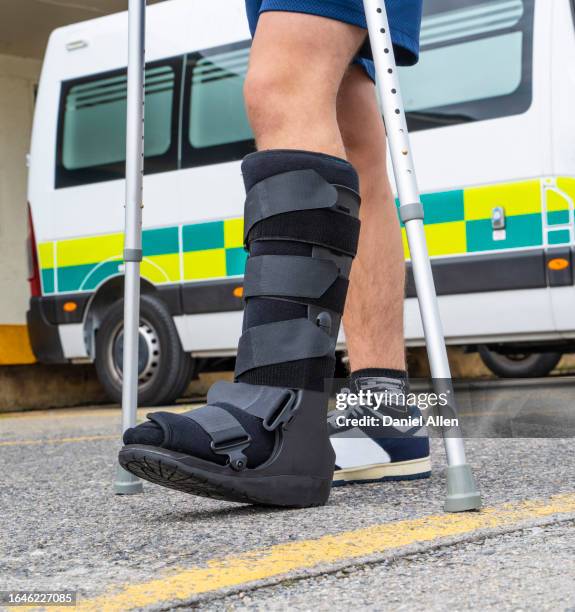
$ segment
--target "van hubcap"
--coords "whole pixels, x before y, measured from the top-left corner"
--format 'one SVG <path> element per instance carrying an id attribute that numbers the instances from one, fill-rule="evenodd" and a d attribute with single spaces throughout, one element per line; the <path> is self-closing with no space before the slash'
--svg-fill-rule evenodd
<path id="1" fill-rule="evenodd" d="M 146 321 L 141 321 L 139 328 L 138 341 L 138 374 L 139 388 L 146 387 L 152 384 L 159 370 L 161 355 L 161 349 L 159 339 L 156 330 Z M 124 338 L 123 325 L 118 327 L 114 336 L 109 357 L 112 371 L 119 382 L 122 382 L 123 362 L 123 352 Z"/>

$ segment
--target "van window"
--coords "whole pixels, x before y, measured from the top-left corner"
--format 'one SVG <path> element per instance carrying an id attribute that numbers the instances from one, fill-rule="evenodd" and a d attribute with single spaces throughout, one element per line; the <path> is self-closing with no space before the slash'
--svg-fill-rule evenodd
<path id="1" fill-rule="evenodd" d="M 189 110 L 190 116 L 189 142 L 195 148 L 202 148 L 246 140 L 252 138 L 252 134 L 243 103 L 243 83 L 247 69 L 248 49 L 219 54 L 198 60 L 193 69 Z"/>
<path id="2" fill-rule="evenodd" d="M 127 86 L 126 70 L 94 76 L 64 83 L 62 90 L 59 129 L 56 187 L 63 187 L 106 180 L 121 179 L 125 173 Z M 181 59 L 178 65 L 163 64 L 149 66 L 146 71 L 145 122 L 145 144 L 146 172 L 156 172 L 174 169 L 177 163 L 177 96 L 178 82 L 177 73 L 180 69 Z"/>
<path id="3" fill-rule="evenodd" d="M 526 111 L 531 105 L 533 17 L 533 0 L 430 0 L 425 3 L 422 25 L 420 61 L 416 66 L 400 70 L 403 97 L 411 130 L 418 130 L 516 114 Z"/>
<path id="4" fill-rule="evenodd" d="M 247 69 L 249 54 L 249 40 L 189 55 L 187 68 L 188 74 L 185 91 L 182 166 L 195 166 L 242 159 L 248 153 L 254 150 L 253 134 L 249 124 L 245 109 L 243 95 L 243 85 Z"/>
<path id="5" fill-rule="evenodd" d="M 414 67 L 399 69 L 410 130 L 420 130 L 524 113 L 531 105 L 534 0 L 427 0 L 424 4 L 420 62 Z M 145 173 L 151 173 L 239 160 L 256 149 L 244 106 L 243 87 L 251 42 L 247 40 L 149 64 L 146 73 Z M 63 82 L 61 96 L 55 185 L 62 187 L 123 178 L 125 171 L 126 69 Z M 183 93 L 180 97 L 182 69 L 184 73 Z"/>

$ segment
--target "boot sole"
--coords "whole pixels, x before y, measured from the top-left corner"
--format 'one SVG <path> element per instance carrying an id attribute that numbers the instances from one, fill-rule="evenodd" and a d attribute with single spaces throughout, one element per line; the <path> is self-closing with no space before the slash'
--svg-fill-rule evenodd
<path id="1" fill-rule="evenodd" d="M 300 508 L 324 505 L 329 497 L 332 480 L 302 475 L 276 474 L 271 473 L 272 466 L 245 470 L 237 473 L 227 466 L 220 466 L 177 452 L 145 445 L 127 445 L 119 452 L 119 462 L 123 468 L 138 477 L 158 485 L 194 495 L 233 502 L 259 505 Z"/>
<path id="2" fill-rule="evenodd" d="M 352 468 L 343 469 L 335 471 L 333 479 L 333 486 L 339 486 L 347 484 L 365 484 L 377 482 L 409 480 L 429 478 L 431 474 L 431 461 L 429 456 L 423 458 L 400 462 L 363 466 Z"/>

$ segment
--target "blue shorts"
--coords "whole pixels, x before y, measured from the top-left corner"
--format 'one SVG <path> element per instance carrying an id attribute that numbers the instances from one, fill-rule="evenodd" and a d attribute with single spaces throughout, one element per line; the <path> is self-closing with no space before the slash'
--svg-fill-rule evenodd
<path id="1" fill-rule="evenodd" d="M 326 17 L 361 27 L 367 29 L 362 0 L 246 0 L 246 9 L 252 37 L 255 32 L 259 16 L 262 12 L 271 11 L 284 11 L 311 14 Z M 419 40 L 423 0 L 386 0 L 389 21 L 397 64 L 406 66 L 416 64 L 419 54 Z M 364 45 L 354 62 L 362 66 L 373 80 L 375 80 L 375 70 L 369 45 Z"/>

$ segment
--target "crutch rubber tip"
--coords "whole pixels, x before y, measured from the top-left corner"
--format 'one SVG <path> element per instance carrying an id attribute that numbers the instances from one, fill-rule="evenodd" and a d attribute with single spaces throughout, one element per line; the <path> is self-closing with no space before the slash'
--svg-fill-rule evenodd
<path id="1" fill-rule="evenodd" d="M 117 470 L 116 479 L 114 483 L 114 492 L 118 495 L 131 495 L 143 493 L 143 484 L 141 480 L 119 466 Z"/>
<path id="2" fill-rule="evenodd" d="M 448 492 L 445 503 L 444 508 L 446 512 L 462 512 L 466 511 L 479 510 L 482 504 L 481 496 L 477 488 L 470 465 L 468 464 L 452 466 L 447 468 L 447 484 Z"/>

